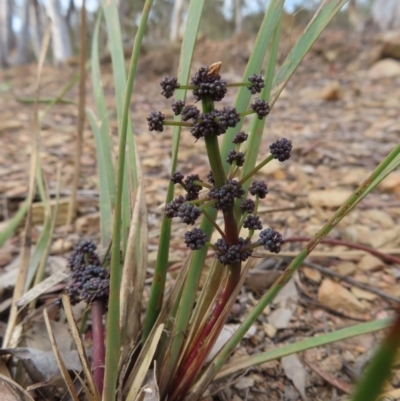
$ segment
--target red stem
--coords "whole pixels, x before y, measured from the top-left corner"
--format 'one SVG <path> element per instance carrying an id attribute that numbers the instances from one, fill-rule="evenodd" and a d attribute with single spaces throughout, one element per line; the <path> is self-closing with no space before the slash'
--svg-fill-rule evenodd
<path id="1" fill-rule="evenodd" d="M 363 245 L 349 242 L 341 240 L 331 239 L 325 239 L 319 242 L 321 243 L 333 245 L 341 245 L 345 246 L 349 248 L 363 250 L 389 263 L 400 264 L 400 258 L 396 257 L 392 255 L 381 252 L 373 248 Z M 304 237 L 293 237 L 289 238 L 285 238 L 285 242 L 309 242 L 312 238 Z"/>
<path id="2" fill-rule="evenodd" d="M 168 399 L 172 401 L 181 400 L 185 396 L 196 377 L 211 349 L 214 344 L 216 339 L 220 333 L 220 328 L 216 328 L 215 325 L 223 312 L 226 305 L 240 277 L 241 263 L 229 266 L 229 276 L 212 313 L 200 335 L 196 339 L 192 349 L 181 365 L 170 388 L 172 389 L 172 394 Z M 225 323 L 225 319 L 220 319 L 219 326 L 221 326 Z M 213 332 L 212 337 L 207 337 Z"/>
<path id="3" fill-rule="evenodd" d="M 104 380 L 105 352 L 104 339 L 103 310 L 103 302 L 99 300 L 95 300 L 91 305 L 92 330 L 93 342 L 93 358 L 92 369 L 94 380 L 98 389 L 100 396 L 103 392 Z"/>

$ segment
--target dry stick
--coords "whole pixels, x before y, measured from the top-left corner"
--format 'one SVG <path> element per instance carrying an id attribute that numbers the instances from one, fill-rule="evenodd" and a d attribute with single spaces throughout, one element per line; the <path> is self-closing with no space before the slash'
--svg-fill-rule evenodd
<path id="1" fill-rule="evenodd" d="M 315 364 L 310 362 L 304 358 L 303 357 L 303 361 L 307 366 L 321 377 L 327 382 L 336 388 L 343 392 L 347 394 L 351 394 L 352 392 L 352 386 L 342 380 L 335 378 L 332 374 L 321 369 Z"/>
<path id="2" fill-rule="evenodd" d="M 384 261 L 389 263 L 400 264 L 400 258 L 379 251 L 373 248 L 366 246 L 362 245 L 341 240 L 329 239 L 325 239 L 319 242 L 320 243 L 334 245 L 340 245 L 345 246 L 349 248 L 362 250 L 371 254 L 379 258 Z M 292 237 L 288 238 L 284 238 L 286 242 L 308 242 L 312 239 L 308 237 Z"/>
<path id="3" fill-rule="evenodd" d="M 72 222 L 76 215 L 77 205 L 77 196 L 81 166 L 81 157 L 82 151 L 83 133 L 85 121 L 85 114 L 86 92 L 85 84 L 86 78 L 86 68 L 85 64 L 86 60 L 86 49 L 87 45 L 86 36 L 86 15 L 85 0 L 83 0 L 81 10 L 81 21 L 80 34 L 81 38 L 80 61 L 79 65 L 80 73 L 79 92 L 78 115 L 77 133 L 75 154 L 74 167 L 74 174 L 71 193 L 71 196 L 68 213 L 67 225 L 71 225 Z"/>
<path id="4" fill-rule="evenodd" d="M 32 211 L 31 207 L 35 192 L 35 184 L 36 172 L 38 164 L 39 139 L 39 109 L 38 102 L 35 101 L 33 117 L 33 124 L 31 147 L 30 174 L 28 200 L 29 207 L 27 214 L 22 242 L 21 259 L 18 275 L 14 289 L 12 304 L 7 327 L 3 342 L 3 348 L 12 347 L 16 346 L 18 339 L 14 338 L 11 345 L 12 334 L 18 319 L 18 308 L 16 304 L 23 294 L 30 260 L 31 241 Z M 40 85 L 42 70 L 50 39 L 50 24 L 48 24 L 43 39 L 37 74 L 35 93 L 35 100 L 39 98 Z"/>
<path id="5" fill-rule="evenodd" d="M 339 278 L 344 281 L 352 285 L 367 291 L 375 294 L 387 300 L 388 301 L 395 302 L 400 304 L 400 299 L 385 293 L 383 291 L 362 283 L 350 277 L 341 274 L 311 262 L 305 261 L 302 264 L 317 270 L 326 275 Z"/>

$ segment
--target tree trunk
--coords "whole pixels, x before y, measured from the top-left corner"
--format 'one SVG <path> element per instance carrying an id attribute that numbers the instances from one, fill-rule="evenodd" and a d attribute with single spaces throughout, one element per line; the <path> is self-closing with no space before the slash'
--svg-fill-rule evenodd
<path id="1" fill-rule="evenodd" d="M 243 0 L 235 0 L 234 3 L 235 24 L 235 34 L 238 34 L 242 32 L 243 26 L 243 16 L 242 14 Z"/>
<path id="2" fill-rule="evenodd" d="M 27 63 L 29 58 L 29 31 L 30 27 L 29 8 L 29 0 L 25 0 L 21 8 L 22 9 L 21 22 L 21 30 L 19 34 L 17 39 L 16 52 L 14 59 L 12 60 L 12 64 L 21 65 Z"/>
<path id="3" fill-rule="evenodd" d="M 348 15 L 349 21 L 353 28 L 356 32 L 362 32 L 363 28 L 363 22 L 357 8 L 356 0 L 350 0 L 348 4 Z"/>
<path id="4" fill-rule="evenodd" d="M 0 63 L 3 68 L 9 64 L 9 55 L 12 48 L 13 41 L 12 20 L 12 0 L 0 0 Z"/>
<path id="5" fill-rule="evenodd" d="M 173 42 L 177 41 L 179 33 L 179 29 L 181 24 L 183 5 L 183 0 L 176 0 L 174 3 L 171 20 L 170 32 L 170 36 L 169 38 L 171 42 Z"/>
<path id="6" fill-rule="evenodd" d="M 41 5 L 39 4 L 38 0 L 29 0 L 29 13 L 30 13 L 29 17 L 31 30 L 30 29 L 31 36 L 32 48 L 35 56 L 37 60 L 39 59 L 43 34 L 43 27 L 45 23 L 44 19 L 45 15 L 45 11 Z"/>
<path id="7" fill-rule="evenodd" d="M 63 62 L 72 57 L 72 47 L 67 25 L 64 17 L 62 14 L 59 0 L 48 0 L 46 3 L 47 9 L 47 13 L 50 18 L 52 22 L 51 31 L 52 43 L 53 57 L 56 64 L 62 62 Z"/>
<path id="8" fill-rule="evenodd" d="M 374 23 L 383 31 L 393 30 L 400 29 L 400 0 L 375 0 L 372 7 L 371 11 L 371 15 Z"/>

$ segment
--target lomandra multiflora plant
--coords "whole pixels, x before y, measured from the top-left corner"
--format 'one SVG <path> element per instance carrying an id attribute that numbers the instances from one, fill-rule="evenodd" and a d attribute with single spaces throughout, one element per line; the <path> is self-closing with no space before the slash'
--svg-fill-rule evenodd
<path id="1" fill-rule="evenodd" d="M 204 139 L 211 171 L 204 178 L 196 174 L 183 175 L 177 170 L 171 177 L 171 181 L 185 190 L 186 196 L 179 195 L 165 206 L 165 213 L 168 218 L 178 218 L 184 223 L 190 226 L 195 225 L 201 215 L 205 216 L 219 233 L 221 237 L 213 244 L 201 228 L 195 227 L 187 231 L 184 236 L 184 241 L 187 247 L 194 251 L 207 247 L 214 252 L 217 261 L 214 268 L 227 270 L 227 279 L 222 281 L 208 316 L 204 316 L 200 331 L 182 348 L 178 363 L 170 365 L 166 363 L 168 352 L 160 356 L 159 365 L 159 385 L 162 398 L 171 401 L 182 401 L 197 377 L 223 326 L 225 319 L 221 319 L 221 315 L 233 292 L 238 285 L 242 270 L 242 263 L 248 260 L 259 246 L 273 253 L 279 253 L 284 242 L 281 234 L 272 228 L 264 228 L 258 213 L 259 202 L 268 195 L 268 186 L 263 180 L 253 180 L 253 175 L 261 168 L 275 158 L 282 162 L 290 158 L 292 147 L 291 141 L 283 137 L 269 146 L 270 154 L 250 172 L 241 178 L 241 170 L 246 158 L 246 142 L 248 135 L 244 132 L 237 133 L 232 142 L 232 148 L 228 153 L 226 161 L 230 166 L 228 173 L 224 171 L 223 162 L 219 148 L 218 137 L 226 132 L 229 127 L 234 127 L 247 115 L 256 114 L 259 119 L 263 119 L 270 113 L 270 107 L 266 101 L 257 98 L 251 105 L 249 110 L 238 110 L 229 106 L 217 109 L 214 103 L 223 100 L 229 87 L 246 86 L 253 95 L 260 93 L 264 85 L 263 76 L 255 74 L 248 78 L 248 82 L 229 84 L 222 80 L 220 74 L 221 63 L 216 63 L 208 67 L 201 67 L 191 79 L 191 85 L 180 85 L 175 78 L 166 77 L 161 82 L 162 94 L 167 98 L 173 97 L 174 91 L 179 89 L 192 90 L 196 101 L 200 106 L 185 104 L 181 99 L 171 104 L 174 115 L 180 115 L 182 121 L 167 121 L 161 112 L 152 112 L 147 118 L 150 130 L 162 132 L 167 125 L 179 125 L 189 129 L 199 147 Z M 211 206 L 223 215 L 224 225 L 220 227 L 207 211 Z M 242 184 L 252 180 L 247 194 Z M 247 229 L 247 235 L 241 236 L 242 228 Z M 254 240 L 255 231 L 259 231 L 258 239 Z"/>

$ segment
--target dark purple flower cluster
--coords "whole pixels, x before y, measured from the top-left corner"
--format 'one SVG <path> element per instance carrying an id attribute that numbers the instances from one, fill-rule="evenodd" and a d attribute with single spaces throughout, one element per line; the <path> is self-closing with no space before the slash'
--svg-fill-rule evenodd
<path id="1" fill-rule="evenodd" d="M 226 158 L 227 163 L 231 164 L 234 162 L 236 162 L 236 164 L 238 167 L 243 166 L 243 165 L 245 161 L 245 156 L 243 152 L 238 152 L 234 150 L 230 150 L 228 153 L 227 160 Z"/>
<path id="2" fill-rule="evenodd" d="M 227 180 L 227 183 L 220 188 L 219 189 L 214 186 L 211 188 L 208 195 L 211 200 L 216 200 L 218 201 L 212 205 L 215 209 L 225 210 L 233 204 L 235 198 L 241 198 L 245 193 L 245 192 L 241 185 L 235 180 Z"/>
<path id="3" fill-rule="evenodd" d="M 270 151 L 274 158 L 274 159 L 278 159 L 281 162 L 285 161 L 289 159 L 291 155 L 292 146 L 292 142 L 286 138 L 282 138 L 270 145 Z"/>
<path id="4" fill-rule="evenodd" d="M 151 131 L 157 131 L 162 132 L 163 130 L 163 122 L 165 118 L 164 114 L 160 112 L 151 112 L 147 117 L 149 129 Z"/>
<path id="5" fill-rule="evenodd" d="M 251 85 L 248 86 L 248 88 L 253 95 L 257 93 L 260 93 L 261 91 L 264 87 L 265 86 L 263 77 L 261 76 L 263 75 L 256 74 L 252 74 L 248 79 L 249 82 L 251 82 Z"/>
<path id="6" fill-rule="evenodd" d="M 185 106 L 185 102 L 181 100 L 176 100 L 178 101 L 173 102 L 171 106 L 171 107 L 173 111 L 176 116 L 181 114 Z"/>
<path id="7" fill-rule="evenodd" d="M 259 181 L 255 180 L 255 182 L 254 180 L 249 188 L 249 192 L 254 196 L 257 196 L 262 199 L 265 198 L 265 197 L 268 192 L 267 185 L 265 182 L 266 181 Z"/>
<path id="8" fill-rule="evenodd" d="M 216 255 L 220 263 L 224 265 L 228 265 L 239 262 L 247 260 L 251 255 L 253 251 L 251 248 L 245 249 L 251 245 L 250 240 L 239 237 L 238 244 L 233 245 L 229 246 L 223 238 L 218 239 L 215 245 L 218 249 L 216 252 Z"/>
<path id="9" fill-rule="evenodd" d="M 244 142 L 248 139 L 248 135 L 247 134 L 243 132 L 238 132 L 240 133 L 237 133 L 232 141 L 235 144 L 240 144 Z"/>
<path id="10" fill-rule="evenodd" d="M 255 202 L 251 199 L 245 199 L 241 202 L 240 207 L 242 213 L 248 212 L 246 213 L 253 213 L 253 212 L 255 208 Z"/>
<path id="11" fill-rule="evenodd" d="M 217 136 L 222 134 L 227 131 L 219 124 L 218 116 L 219 118 L 219 113 L 216 109 L 211 112 L 206 114 L 201 114 L 197 121 L 190 130 L 190 131 L 195 138 L 198 139 L 209 136 Z"/>
<path id="12" fill-rule="evenodd" d="M 187 192 L 186 199 L 187 200 L 189 201 L 198 199 L 199 195 L 199 191 L 200 192 L 202 188 L 200 185 L 197 185 L 193 182 L 196 181 L 202 182 L 201 181 L 198 174 L 190 174 L 185 178 L 184 183 Z"/>
<path id="13" fill-rule="evenodd" d="M 249 214 L 244 220 L 243 223 L 243 227 L 248 229 L 255 230 L 262 230 L 262 224 L 259 218 L 259 216 Z"/>
<path id="14" fill-rule="evenodd" d="M 206 243 L 207 241 L 207 237 L 205 233 L 200 229 L 198 228 L 194 228 L 194 229 L 185 233 L 185 243 L 190 249 L 194 250 L 198 250 L 202 248 Z"/>
<path id="15" fill-rule="evenodd" d="M 270 111 L 270 107 L 268 103 L 264 100 L 258 99 L 251 105 L 251 109 L 255 111 L 257 115 L 260 120 L 267 116 L 268 115 Z"/>
<path id="16" fill-rule="evenodd" d="M 93 242 L 84 240 L 73 251 L 69 257 L 67 265 L 72 270 L 72 283 L 66 289 L 71 301 L 72 306 L 83 300 L 90 302 L 98 298 L 107 299 L 109 292 L 109 271 L 101 266 L 100 259 L 96 252 L 96 246 Z M 61 306 L 61 298 L 56 299 L 56 305 Z M 88 283 L 92 283 L 90 292 L 88 289 Z"/>
<path id="17" fill-rule="evenodd" d="M 208 98 L 214 101 L 219 101 L 223 99 L 227 91 L 226 82 L 221 80 L 220 75 L 214 72 L 208 67 L 202 67 L 194 75 L 191 80 L 191 84 L 197 87 L 193 92 L 194 97 L 198 101 L 203 99 Z"/>
<path id="18" fill-rule="evenodd" d="M 264 249 L 268 250 L 273 253 L 279 253 L 281 249 L 281 247 L 285 242 L 282 237 L 282 235 L 277 231 L 269 228 L 260 232 L 260 237 L 258 241 L 260 245 L 264 246 Z"/>
<path id="19" fill-rule="evenodd" d="M 160 83 L 161 89 L 162 87 L 161 94 L 167 99 L 173 96 L 175 89 L 179 88 L 179 84 L 177 82 L 177 78 L 175 77 L 165 77 Z"/>

